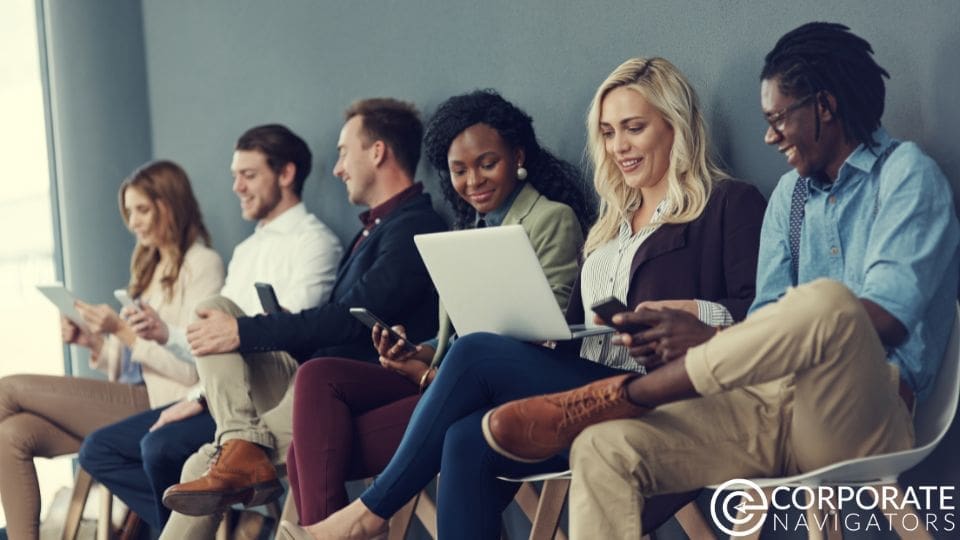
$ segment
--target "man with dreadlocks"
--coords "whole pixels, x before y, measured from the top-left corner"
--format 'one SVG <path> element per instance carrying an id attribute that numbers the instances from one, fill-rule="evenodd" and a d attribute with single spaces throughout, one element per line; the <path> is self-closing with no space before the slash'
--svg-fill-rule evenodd
<path id="1" fill-rule="evenodd" d="M 784 153 L 793 170 L 783 176 L 772 194 L 763 222 L 756 298 L 746 321 L 718 332 L 705 331 L 695 317 L 674 310 L 626 312 L 612 317 L 621 332 L 616 339 L 652 369 L 646 376 L 622 375 L 567 392 L 511 402 L 492 411 L 485 420 L 486 438 L 496 450 L 533 461 L 546 459 L 572 444 L 571 531 L 574 538 L 640 538 L 644 499 L 657 494 L 683 492 L 735 478 L 788 476 L 847 459 L 907 449 L 914 443 L 910 408 L 931 391 L 954 319 L 958 269 L 958 225 L 948 184 L 938 166 L 913 143 L 896 141 L 881 126 L 887 72 L 874 62 L 871 45 L 841 24 L 809 23 L 785 34 L 767 56 L 761 77 L 761 105 L 769 126 L 764 141 Z"/>

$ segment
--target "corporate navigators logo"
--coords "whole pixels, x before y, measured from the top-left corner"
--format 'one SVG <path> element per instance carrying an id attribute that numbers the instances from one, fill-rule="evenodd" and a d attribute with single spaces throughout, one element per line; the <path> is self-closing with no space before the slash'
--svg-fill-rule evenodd
<path id="1" fill-rule="evenodd" d="M 739 537 L 753 534 L 761 528 L 766 520 L 768 503 L 764 492 L 753 481 L 742 479 L 734 479 L 725 482 L 717 488 L 711 499 L 710 511 L 714 524 L 723 532 L 733 537 Z M 725 523 L 732 523 L 734 528 L 728 528 Z"/>
<path id="2" fill-rule="evenodd" d="M 883 485 L 843 486 L 822 485 L 778 486 L 763 490 L 754 482 L 744 479 L 732 479 L 718 486 L 711 499 L 711 516 L 715 525 L 722 531 L 732 537 L 741 537 L 755 534 L 770 520 L 768 528 L 774 531 L 877 531 L 895 531 L 902 533 L 924 531 L 931 534 L 956 532 L 955 485 L 937 486 L 928 485 L 900 487 L 894 484 Z"/>

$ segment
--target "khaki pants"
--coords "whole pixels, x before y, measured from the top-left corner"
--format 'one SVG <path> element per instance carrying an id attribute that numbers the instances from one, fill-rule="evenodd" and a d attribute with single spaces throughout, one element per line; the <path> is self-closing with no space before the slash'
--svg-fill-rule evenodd
<path id="1" fill-rule="evenodd" d="M 146 386 L 117 383 L 83 378 L 37 375 L 14 375 L 0 379 L 0 493 L 7 522 L 7 535 L 13 539 L 35 540 L 39 535 L 40 494 L 34 461 L 35 456 L 50 458 L 77 452 L 84 437 L 97 429 L 112 424 L 150 407 Z"/>
<path id="2" fill-rule="evenodd" d="M 898 393 L 900 371 L 886 360 L 886 353 L 863 307 L 844 285 L 824 279 L 789 290 L 780 301 L 755 312 L 747 320 L 686 353 L 686 369 L 700 398 L 664 405 L 639 418 L 608 422 L 590 427 L 576 439 L 571 452 L 572 481 L 570 497 L 571 538 L 640 538 L 644 497 L 664 493 L 683 492 L 735 478 L 766 477 L 795 474 L 851 458 L 912 448 L 913 429 L 910 415 Z"/>
<path id="3" fill-rule="evenodd" d="M 292 407 L 293 381 L 298 362 L 284 351 L 246 354 L 233 353 L 218 354 L 197 358 L 197 370 L 205 391 L 208 407 L 217 425 L 216 441 L 205 445 L 185 462 L 181 475 L 181 482 L 192 481 L 206 472 L 217 445 L 232 439 L 242 439 L 273 449 L 273 459 L 283 461 L 292 439 Z M 173 512 L 160 538 L 185 540 L 213 538 L 222 515 L 192 517 Z M 217 296 L 200 303 L 196 309 L 218 309 L 237 318 L 245 315 L 238 306 L 225 297 Z"/>

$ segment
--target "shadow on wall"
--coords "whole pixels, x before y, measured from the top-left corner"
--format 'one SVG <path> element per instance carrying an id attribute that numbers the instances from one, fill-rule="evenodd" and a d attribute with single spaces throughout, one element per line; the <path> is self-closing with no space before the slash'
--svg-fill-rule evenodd
<path id="1" fill-rule="evenodd" d="M 930 119 L 931 128 L 930 132 L 943 134 L 954 133 L 960 122 L 960 109 L 957 105 L 957 88 L 960 88 L 960 69 L 958 69 L 957 52 L 960 48 L 960 33 L 955 32 L 944 36 L 943 42 L 936 47 L 936 59 L 934 65 L 934 75 L 938 80 L 934 87 L 934 103 L 941 104 L 938 110 L 929 111 L 923 116 Z M 953 189 L 955 206 L 960 212 L 960 156 L 954 140 L 944 137 L 938 137 L 927 142 L 929 150 L 946 174 Z"/>

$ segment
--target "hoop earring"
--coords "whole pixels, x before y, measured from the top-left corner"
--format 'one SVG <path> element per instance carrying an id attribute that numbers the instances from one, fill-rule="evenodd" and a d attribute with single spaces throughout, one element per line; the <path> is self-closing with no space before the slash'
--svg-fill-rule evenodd
<path id="1" fill-rule="evenodd" d="M 527 178 L 528 174 L 527 170 L 521 165 L 517 168 L 516 174 L 517 178 L 519 181 L 523 181 Z"/>

